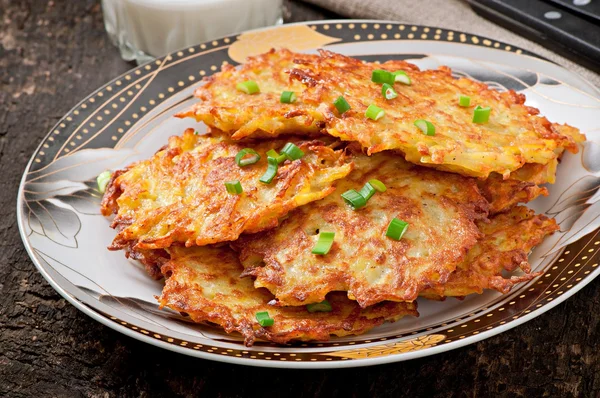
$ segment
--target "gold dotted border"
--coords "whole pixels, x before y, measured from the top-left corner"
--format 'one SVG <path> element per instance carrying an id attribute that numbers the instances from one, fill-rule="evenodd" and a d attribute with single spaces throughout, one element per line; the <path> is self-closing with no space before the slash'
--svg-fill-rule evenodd
<path id="1" fill-rule="evenodd" d="M 211 51 L 220 46 L 226 49 L 232 42 L 233 38 L 225 38 L 189 48 L 157 59 L 151 63 L 139 67 L 118 78 L 91 95 L 68 113 L 52 130 L 46 141 L 55 142 L 55 136 L 59 136 L 75 125 L 76 134 L 69 137 L 55 155 L 54 160 L 70 153 L 101 126 L 105 118 L 110 118 L 113 113 L 125 110 L 144 90 L 144 83 L 159 71 L 183 61 L 192 56 L 200 56 L 204 52 Z M 116 129 L 117 135 L 112 135 L 111 139 L 116 142 L 126 131 L 146 113 L 150 111 L 171 95 L 184 89 L 194 84 L 203 77 L 210 75 L 229 62 L 225 61 L 220 65 L 210 65 L 210 73 L 202 69 L 198 71 L 198 77 L 190 75 L 164 91 L 157 94 L 155 98 L 146 99 L 148 104 L 131 110 L 130 117 L 124 119 Z M 46 154 L 44 150 L 51 146 L 45 141 L 41 149 L 34 158 L 34 163 L 42 163 Z M 87 117 L 81 122 L 73 120 L 83 115 Z M 97 106 L 92 113 L 88 114 L 93 106 Z M 106 96 L 113 96 L 107 100 Z"/>
<path id="2" fill-rule="evenodd" d="M 438 28 L 429 27 L 417 25 L 401 24 L 379 23 L 339 23 L 335 24 L 317 24 L 309 26 L 314 30 L 321 30 L 325 32 L 332 30 L 337 30 L 348 29 L 358 32 L 352 36 L 355 41 L 370 40 L 437 40 L 451 42 L 464 43 L 500 49 L 518 54 L 522 54 L 524 50 L 499 41 L 483 38 L 477 35 Z M 365 30 L 377 32 L 371 33 L 364 33 Z"/>
<path id="3" fill-rule="evenodd" d="M 340 358 L 332 357 L 322 358 L 318 355 L 307 353 L 295 352 L 276 352 L 255 350 L 254 348 L 240 349 L 231 349 L 223 347 L 216 347 L 215 344 L 201 344 L 162 335 L 158 333 L 128 323 L 113 316 L 107 314 L 92 307 L 88 306 L 97 313 L 110 320 L 133 331 L 166 343 L 193 350 L 200 351 L 210 354 L 221 356 L 226 356 L 238 358 L 269 360 L 284 362 L 286 361 L 293 362 L 342 361 L 352 359 L 347 357 Z M 281 348 L 281 344 L 272 346 Z M 290 347 L 290 344 L 285 345 Z"/>
<path id="4" fill-rule="evenodd" d="M 162 60 L 156 60 L 153 64 L 149 64 L 138 68 L 117 79 L 110 84 L 102 88 L 87 98 L 69 113 L 65 120 L 69 122 L 73 121 L 71 114 L 75 116 L 83 115 L 89 112 L 88 107 L 97 106 L 94 112 L 86 117 L 82 123 L 78 123 L 75 127 L 80 127 L 78 134 L 65 141 L 62 148 L 57 151 L 55 159 L 59 157 L 62 153 L 67 154 L 84 139 L 88 139 L 89 133 L 94 131 L 97 126 L 96 122 L 103 122 L 104 118 L 108 118 L 114 112 L 118 112 L 120 107 L 127 104 L 130 100 L 126 99 L 132 97 L 139 92 L 142 88 L 141 82 L 149 77 L 151 72 L 156 71 L 161 64 Z M 60 135 L 67 126 L 63 121 L 51 132 L 55 135 Z M 103 97 L 113 95 L 108 101 Z M 96 101 L 101 101 L 105 100 L 103 103 L 96 105 Z M 38 162 L 42 159 L 36 158 L 34 162 Z M 47 139 L 53 141 L 53 135 Z M 37 153 L 41 156 L 45 153 Z"/>

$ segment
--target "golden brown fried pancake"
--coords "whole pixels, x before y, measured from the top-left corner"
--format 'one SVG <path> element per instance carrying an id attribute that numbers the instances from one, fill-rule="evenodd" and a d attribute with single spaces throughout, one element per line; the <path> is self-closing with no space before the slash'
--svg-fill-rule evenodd
<path id="1" fill-rule="evenodd" d="M 279 219 L 298 206 L 323 198 L 333 191 L 332 182 L 346 176 L 352 169 L 352 163 L 346 163 L 343 151 L 336 151 L 318 141 L 292 140 L 306 153 L 301 159 L 282 163 L 274 180 L 269 185 L 258 181 L 267 168 L 266 151 L 270 149 L 280 150 L 287 141 L 279 140 L 240 143 L 232 141 L 223 135 L 198 136 L 190 128 L 182 137 L 176 136 L 170 138 L 168 147 L 154 155 L 151 159 L 139 162 L 117 173 L 110 183 L 102 203 L 103 215 L 117 214 L 112 226 L 119 231 L 110 248 L 115 249 L 152 249 L 165 248 L 176 242 L 192 245 L 201 245 L 234 240 L 243 232 L 256 232 L 275 227 Z M 258 163 L 244 167 L 237 166 L 234 156 L 245 147 L 253 147 L 262 157 Z M 239 179 L 243 188 L 243 193 L 239 195 L 228 194 L 224 182 Z"/>
<path id="2" fill-rule="evenodd" d="M 528 253 L 535 246 L 542 242 L 545 236 L 551 234 L 559 229 L 554 219 L 550 219 L 542 215 L 536 215 L 533 210 L 520 206 L 512 208 L 509 212 L 492 217 L 490 222 L 477 222 L 484 237 L 468 252 L 467 256 L 445 283 L 435 285 L 421 292 L 421 296 L 432 299 L 440 299 L 451 296 L 460 297 L 475 293 L 481 294 L 484 289 L 493 289 L 503 293 L 509 292 L 514 285 L 518 283 L 528 281 L 539 275 L 539 273 L 532 273 L 528 261 Z M 518 267 L 526 274 L 519 276 L 513 276 L 506 278 L 502 275 L 502 271 L 515 271 Z"/>
<path id="3" fill-rule="evenodd" d="M 487 214 L 487 203 L 478 190 L 474 179 L 412 165 L 393 153 L 387 152 L 370 156 L 354 155 L 355 170 L 345 179 L 338 181 L 336 191 L 324 199 L 297 209 L 276 229 L 257 234 L 243 236 L 231 245 L 239 251 L 245 274 L 256 277 L 255 286 L 268 288 L 283 305 L 300 305 L 319 302 L 331 291 L 345 291 L 363 307 L 386 300 L 409 301 L 415 300 L 421 291 L 433 283 L 445 281 L 481 235 L 474 221 L 484 219 Z M 348 189 L 360 190 L 369 179 L 378 179 L 386 185 L 388 191 L 375 194 L 362 209 L 354 211 L 339 196 Z M 320 231 L 335 232 L 335 242 L 327 255 L 312 255 L 311 250 L 316 243 Z M 388 225 L 394 216 L 410 224 L 406 233 L 399 242 L 385 236 Z"/>
<path id="4" fill-rule="evenodd" d="M 305 307 L 279 307 L 268 304 L 274 297 L 265 289 L 255 289 L 251 279 L 239 277 L 243 269 L 235 253 L 226 246 L 206 246 L 188 248 L 174 247 L 167 249 L 172 259 L 161 268 L 166 277 L 166 284 L 159 299 L 160 305 L 188 314 L 194 322 L 211 322 L 222 327 L 229 333 L 236 331 L 244 336 L 246 345 L 250 345 L 258 338 L 280 343 L 285 343 L 292 340 L 328 340 L 330 335 L 343 336 L 353 334 L 360 334 L 387 321 L 395 321 L 407 315 L 418 316 L 415 303 L 397 303 L 387 302 L 363 309 L 340 293 L 333 293 L 327 296 L 332 308 L 331 312 L 308 312 Z M 256 318 L 256 313 L 265 311 L 275 320 L 273 326 L 261 327 Z"/>
<path id="5" fill-rule="evenodd" d="M 546 118 L 538 116 L 539 110 L 524 105 L 525 96 L 511 91 L 501 93 L 467 78 L 453 79 L 449 67 L 420 71 L 415 65 L 402 61 L 391 61 L 381 64 L 370 63 L 322 50 L 319 55 L 299 54 L 284 50 L 273 51 L 250 59 L 238 69 L 229 65 L 211 77 L 195 92 L 200 102 L 179 117 L 190 116 L 229 133 L 236 139 L 252 136 L 276 136 L 283 133 L 294 132 L 312 135 L 322 131 L 346 141 L 358 141 L 370 154 L 386 150 L 398 150 L 411 162 L 465 175 L 485 178 L 494 171 L 505 177 L 527 163 L 546 165 L 554 160 L 564 148 L 577 153 L 576 142 L 585 138 L 576 128 L 550 123 Z M 381 94 L 382 85 L 370 82 L 373 69 L 383 69 L 391 72 L 405 70 L 412 80 L 412 85 L 394 84 L 399 97 L 387 101 Z M 476 105 L 492 107 L 488 123 L 477 124 L 472 121 Z M 236 84 L 248 80 L 256 81 L 261 93 L 249 95 L 236 90 Z M 427 136 L 412 124 L 417 119 L 426 119 L 436 126 L 435 136 Z M 377 121 L 365 118 L 365 111 L 371 103 L 385 110 L 385 116 Z M 340 116 L 332 102 L 342 94 L 352 108 Z M 281 92 L 287 90 L 295 91 L 299 99 L 293 104 L 282 104 L 279 100 Z M 471 96 L 471 107 L 460 107 L 458 101 L 459 94 Z"/>

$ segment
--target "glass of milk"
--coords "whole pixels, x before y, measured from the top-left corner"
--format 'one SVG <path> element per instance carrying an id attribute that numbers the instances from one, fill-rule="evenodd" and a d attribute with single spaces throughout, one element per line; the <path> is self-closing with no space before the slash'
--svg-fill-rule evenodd
<path id="1" fill-rule="evenodd" d="M 245 30 L 274 25 L 282 22 L 282 0 L 102 0 L 105 26 L 111 41 L 119 48 L 122 58 L 128 61 L 134 60 L 139 64 L 154 58 L 179 49 Z"/>

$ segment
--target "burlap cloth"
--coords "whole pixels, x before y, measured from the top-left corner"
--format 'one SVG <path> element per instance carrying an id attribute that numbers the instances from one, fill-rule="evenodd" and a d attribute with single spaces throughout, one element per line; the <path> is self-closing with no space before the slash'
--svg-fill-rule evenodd
<path id="1" fill-rule="evenodd" d="M 514 45 L 533 52 L 553 61 L 572 71 L 581 75 L 596 86 L 600 88 L 600 75 L 557 54 L 539 45 L 493 23 L 476 14 L 470 7 L 466 1 L 460 0 L 303 0 L 350 18 L 363 19 L 377 19 L 392 20 L 406 23 L 433 26 L 471 33 L 484 36 Z"/>

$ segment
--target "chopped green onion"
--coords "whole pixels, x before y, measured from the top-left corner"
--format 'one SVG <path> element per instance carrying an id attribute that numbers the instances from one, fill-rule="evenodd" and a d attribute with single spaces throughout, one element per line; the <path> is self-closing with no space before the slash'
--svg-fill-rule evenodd
<path id="1" fill-rule="evenodd" d="M 386 236 L 391 238 L 395 240 L 400 240 L 406 231 L 409 224 L 397 218 L 393 218 L 388 226 L 386 233 Z"/>
<path id="2" fill-rule="evenodd" d="M 343 96 L 339 96 L 333 103 L 336 108 L 340 114 L 342 114 L 349 110 L 351 108 L 349 104 L 344 98 Z"/>
<path id="3" fill-rule="evenodd" d="M 391 85 L 387 83 L 384 83 L 382 87 L 382 96 L 388 100 L 396 98 L 398 95 L 397 93 Z"/>
<path id="4" fill-rule="evenodd" d="M 323 301 L 319 303 L 314 303 L 306 305 L 306 307 L 307 311 L 311 313 L 318 312 L 330 312 L 332 311 L 332 307 L 330 303 L 326 300 Z"/>
<path id="5" fill-rule="evenodd" d="M 393 73 L 395 80 L 395 82 L 399 82 L 405 84 L 405 85 L 409 85 L 411 84 L 411 80 L 409 76 L 405 71 L 400 70 Z"/>
<path id="6" fill-rule="evenodd" d="M 304 152 L 298 147 L 294 144 L 290 142 L 289 142 L 287 143 L 286 143 L 282 150 L 282 154 L 289 158 L 291 160 L 296 160 L 301 158 L 304 156 Z"/>
<path id="7" fill-rule="evenodd" d="M 473 122 L 476 123 L 480 124 L 487 123 L 489 120 L 491 109 L 490 107 L 486 107 L 484 108 L 478 105 L 474 108 Z"/>
<path id="8" fill-rule="evenodd" d="M 379 69 L 375 69 L 377 70 L 373 70 L 371 80 L 373 82 L 381 84 L 386 83 L 393 85 L 395 81 L 395 77 L 394 73 L 387 71 Z"/>
<path id="9" fill-rule="evenodd" d="M 237 195 L 242 193 L 243 191 L 240 181 L 236 180 L 232 180 L 234 181 L 227 181 L 224 183 L 228 193 L 233 195 Z"/>
<path id="10" fill-rule="evenodd" d="M 106 190 L 106 188 L 112 176 L 111 172 L 107 170 L 101 173 L 97 176 L 97 180 L 98 190 L 100 193 L 104 194 Z"/>
<path id="11" fill-rule="evenodd" d="M 362 188 L 359 193 L 364 197 L 365 201 L 367 201 L 377 192 L 385 192 L 387 189 L 385 185 L 380 181 L 376 179 L 371 179 Z"/>
<path id="12" fill-rule="evenodd" d="M 459 105 L 462 107 L 469 107 L 470 105 L 471 98 L 468 96 L 464 95 L 460 95 L 459 98 Z"/>
<path id="13" fill-rule="evenodd" d="M 270 184 L 276 175 L 278 170 L 278 159 L 276 158 L 268 157 L 267 159 L 268 163 L 268 167 L 265 173 L 260 177 L 259 181 L 266 184 Z"/>
<path id="14" fill-rule="evenodd" d="M 194 131 L 194 135 L 200 135 L 200 132 L 198 131 Z"/>
<path id="15" fill-rule="evenodd" d="M 375 188 L 368 182 L 367 182 L 359 192 L 365 199 L 367 201 L 377 192 Z"/>
<path id="16" fill-rule="evenodd" d="M 274 322 L 274 319 L 270 317 L 267 311 L 263 311 L 265 312 L 257 312 L 256 314 L 256 318 L 260 326 L 264 327 L 273 326 Z"/>
<path id="17" fill-rule="evenodd" d="M 259 87 L 255 81 L 248 80 L 243 82 L 236 85 L 236 89 L 247 94 L 252 94 L 259 93 L 260 91 Z"/>
<path id="18" fill-rule="evenodd" d="M 345 192 L 341 195 L 345 202 L 350 205 L 353 209 L 354 210 L 356 210 L 366 205 L 366 201 L 365 197 L 360 194 L 360 193 L 353 189 L 352 189 Z"/>
<path id="19" fill-rule="evenodd" d="M 365 113 L 366 117 L 376 121 L 383 117 L 385 113 L 383 109 L 380 108 L 373 104 L 370 104 Z"/>
<path id="20" fill-rule="evenodd" d="M 295 93 L 292 91 L 283 91 L 280 97 L 280 102 L 283 103 L 291 103 L 295 102 L 297 98 Z"/>
<path id="21" fill-rule="evenodd" d="M 271 149 L 267 151 L 266 154 L 268 157 L 276 158 L 280 155 L 273 149 Z"/>
<path id="22" fill-rule="evenodd" d="M 267 156 L 268 157 L 276 159 L 278 164 L 280 164 L 284 162 L 287 158 L 285 154 L 279 155 L 273 148 L 266 152 Z"/>
<path id="23" fill-rule="evenodd" d="M 250 148 L 245 148 L 238 152 L 235 158 L 236 164 L 241 167 L 254 164 L 258 162 L 261 158 L 259 154 L 254 150 Z M 243 159 L 247 155 L 251 155 L 249 158 Z"/>
<path id="24" fill-rule="evenodd" d="M 424 134 L 430 136 L 434 136 L 435 134 L 435 127 L 431 122 L 421 119 L 414 121 L 414 125 L 420 129 Z"/>
<path id="25" fill-rule="evenodd" d="M 385 185 L 379 180 L 375 179 L 372 179 L 367 182 L 373 187 L 373 188 L 379 192 L 385 192 L 387 189 Z"/>
<path id="26" fill-rule="evenodd" d="M 330 250 L 332 246 L 334 240 L 335 232 L 320 232 L 317 244 L 313 248 L 311 252 L 314 254 L 323 255 L 327 254 Z"/>

